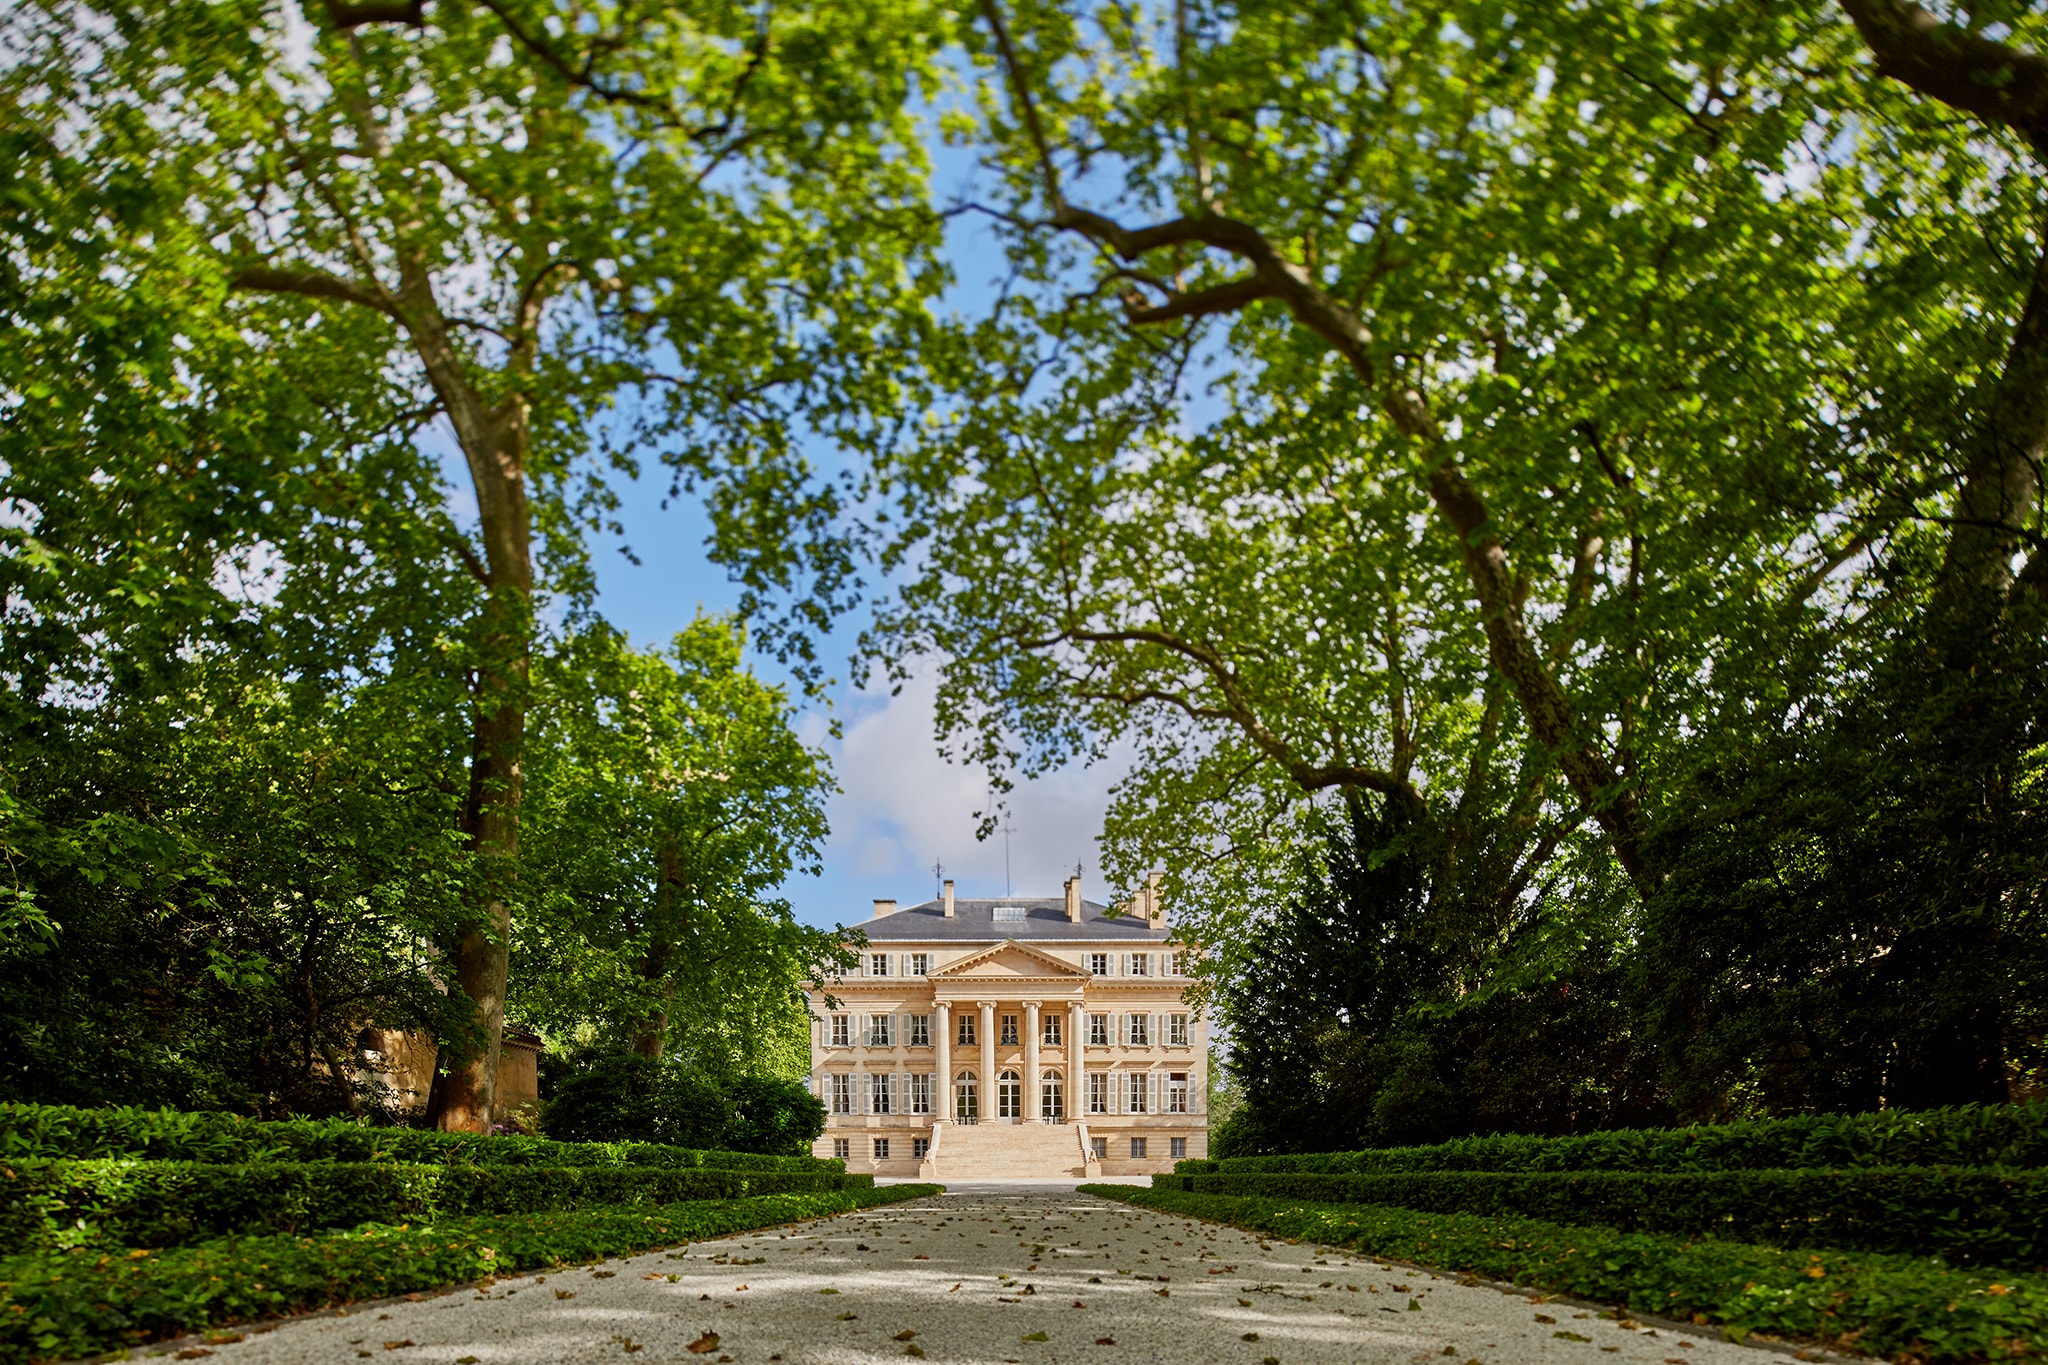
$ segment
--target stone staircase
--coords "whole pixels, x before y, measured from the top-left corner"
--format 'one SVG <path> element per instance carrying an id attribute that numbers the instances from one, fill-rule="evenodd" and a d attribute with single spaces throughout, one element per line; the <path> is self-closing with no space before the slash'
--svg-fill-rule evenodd
<path id="1" fill-rule="evenodd" d="M 1099 1172 L 1099 1166 L 1088 1160 L 1082 1124 L 1013 1123 L 987 1122 L 969 1125 L 950 1123 L 935 1126 L 931 1153 L 920 1169 L 921 1178 L 940 1180 L 1055 1180 L 1084 1179 Z"/>

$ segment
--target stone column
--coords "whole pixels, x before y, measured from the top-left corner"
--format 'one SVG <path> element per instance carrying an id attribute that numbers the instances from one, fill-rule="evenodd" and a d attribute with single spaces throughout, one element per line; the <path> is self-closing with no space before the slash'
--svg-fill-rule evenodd
<path id="1" fill-rule="evenodd" d="M 981 1117 L 992 1121 L 996 1115 L 996 1043 L 994 1002 L 980 1000 L 978 1004 L 980 1019 L 980 1095 Z"/>
<path id="2" fill-rule="evenodd" d="M 1084 1121 L 1086 1117 L 1085 1067 L 1084 1062 L 1086 1007 L 1084 1001 L 1075 1001 L 1069 1007 L 1069 1031 L 1066 1050 L 1067 1059 L 1068 1113 L 1071 1121 Z"/>
<path id="3" fill-rule="evenodd" d="M 934 1082 L 938 1092 L 933 1097 L 933 1123 L 939 1123 L 949 1117 L 952 1103 L 952 1083 L 950 1075 L 950 1051 L 951 1037 L 950 1002 L 941 1001 L 936 1004 L 935 1025 L 937 1029 L 935 1041 L 935 1063 L 937 1074 Z"/>
<path id="4" fill-rule="evenodd" d="M 1040 1001 L 1025 1002 L 1023 1109 L 1023 1117 L 1026 1122 L 1038 1121 L 1041 1113 L 1041 1097 L 1039 1075 L 1040 1037 Z"/>

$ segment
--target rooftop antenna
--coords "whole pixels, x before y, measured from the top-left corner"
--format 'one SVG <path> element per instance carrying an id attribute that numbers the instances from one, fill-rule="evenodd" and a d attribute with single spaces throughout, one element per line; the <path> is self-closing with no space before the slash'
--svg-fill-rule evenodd
<path id="1" fill-rule="evenodd" d="M 1006 810 L 1004 814 L 1003 829 L 1005 840 L 1006 899 L 1014 895 L 1013 883 L 1011 873 L 1010 839 L 1013 829 L 1010 817 L 1010 813 Z"/>
<path id="2" fill-rule="evenodd" d="M 944 870 L 942 861 L 935 861 L 933 869 L 935 880 L 935 899 L 943 894 L 943 874 Z"/>

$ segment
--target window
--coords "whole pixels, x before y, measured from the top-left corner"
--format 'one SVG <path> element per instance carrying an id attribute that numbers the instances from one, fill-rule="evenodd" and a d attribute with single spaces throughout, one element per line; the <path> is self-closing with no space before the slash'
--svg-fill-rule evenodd
<path id="1" fill-rule="evenodd" d="M 957 1120 L 971 1123 L 978 1120 L 978 1085 L 975 1073 L 963 1070 L 956 1078 L 955 1085 L 956 1098 L 955 1115 Z"/>
<path id="2" fill-rule="evenodd" d="M 1170 1138 L 1170 1157 L 1177 1160 L 1187 1158 L 1187 1138 Z"/>
<path id="3" fill-rule="evenodd" d="M 838 1138 L 833 1140 L 833 1157 L 843 1160 L 850 1159 L 851 1140 L 847 1138 Z"/>
<path id="4" fill-rule="evenodd" d="M 846 1073 L 834 1073 L 829 1078 L 831 1112 L 835 1114 L 852 1114 L 854 1110 L 853 1089 L 853 1075 Z"/>
<path id="5" fill-rule="evenodd" d="M 913 953 L 908 956 L 908 975 L 919 977 L 929 976 L 930 960 L 930 955 L 926 953 Z"/>
<path id="6" fill-rule="evenodd" d="M 1142 977 L 1150 974 L 1150 954 L 1134 953 L 1127 955 L 1126 963 L 1126 974 L 1135 977 Z"/>
<path id="7" fill-rule="evenodd" d="M 1186 976 L 1187 956 L 1186 951 L 1179 951 L 1172 954 L 1168 960 L 1168 971 L 1172 976 Z"/>
<path id="8" fill-rule="evenodd" d="M 912 1142 L 912 1158 L 921 1161 L 928 1155 L 929 1147 L 929 1138 L 913 1137 Z M 1184 1147 L 1184 1139 L 1181 1143 Z"/>
<path id="9" fill-rule="evenodd" d="M 1187 1073 L 1169 1073 L 1168 1080 L 1166 1112 L 1184 1114 L 1188 1112 L 1188 1094 L 1189 1090 Z"/>
<path id="10" fill-rule="evenodd" d="M 957 1037 L 957 1045 L 964 1047 L 970 1047 L 976 1045 L 976 1021 L 973 1015 L 962 1015 L 958 1022 Z"/>
<path id="11" fill-rule="evenodd" d="M 1015 905 L 998 905 L 993 908 L 992 919 L 996 922 L 1020 922 L 1026 919 L 1026 912 L 1024 907 Z"/>
<path id="12" fill-rule="evenodd" d="M 1176 1013 L 1165 1016 L 1165 1042 L 1169 1045 L 1186 1046 L 1189 1040 L 1188 1027 L 1188 1016 L 1184 1013 Z"/>
<path id="13" fill-rule="evenodd" d="M 909 1032 L 908 1045 L 915 1047 L 927 1047 L 931 1045 L 931 1036 L 930 1032 L 931 1016 L 919 1014 L 909 1016 Z"/>
<path id="14" fill-rule="evenodd" d="M 1130 1156 L 1134 1159 L 1141 1159 L 1147 1156 L 1147 1139 L 1140 1137 L 1132 1137 L 1130 1141 Z M 887 1140 L 878 1140 L 879 1145 L 885 1145 Z"/>
<path id="15" fill-rule="evenodd" d="M 1006 1070 L 998 1077 L 998 1118 L 1020 1119 L 1022 1106 L 1021 1102 L 1022 1084 L 1020 1076 L 1013 1070 Z"/>
<path id="16" fill-rule="evenodd" d="M 850 1016 L 845 1014 L 833 1014 L 831 1018 L 831 1026 L 830 1039 L 833 1046 L 849 1046 L 851 1042 L 851 1029 Z"/>
<path id="17" fill-rule="evenodd" d="M 869 975 L 875 977 L 888 977 L 890 973 L 890 956 L 886 953 L 874 953 L 869 956 Z"/>
<path id="18" fill-rule="evenodd" d="M 1088 1017 L 1088 1045 L 1105 1047 L 1110 1044 L 1109 1029 L 1109 1015 L 1105 1013 L 1090 1013 Z"/>
<path id="19" fill-rule="evenodd" d="M 1134 1013 L 1126 1016 L 1126 1031 L 1125 1042 L 1131 1046 L 1150 1046 L 1150 1017 L 1145 1014 Z"/>
<path id="20" fill-rule="evenodd" d="M 885 1137 L 874 1138 L 872 1147 L 874 1160 L 882 1161 L 890 1159 L 890 1139 Z"/>
<path id="21" fill-rule="evenodd" d="M 1128 1077 L 1126 1113 L 1139 1114 L 1147 1112 L 1148 1074 L 1143 1072 L 1129 1072 Z"/>
<path id="22" fill-rule="evenodd" d="M 1043 1118 L 1060 1123 L 1065 1117 L 1063 1080 L 1061 1074 L 1054 1069 L 1042 1072 L 1040 1113 Z"/>
<path id="23" fill-rule="evenodd" d="M 875 1015 L 869 1017 L 866 1038 L 868 1046 L 881 1047 L 892 1046 L 894 1041 L 893 1015 Z"/>
<path id="24" fill-rule="evenodd" d="M 933 1075 L 925 1073 L 920 1073 L 909 1076 L 909 1113 L 927 1115 L 932 1112 Z"/>
<path id="25" fill-rule="evenodd" d="M 1110 1078 L 1108 1073 L 1098 1071 L 1088 1073 L 1086 1079 L 1086 1109 L 1089 1114 L 1107 1114 L 1109 1110 L 1110 1088 Z"/>
<path id="26" fill-rule="evenodd" d="M 1018 1016 L 1011 1014 L 1001 1015 L 1001 1034 L 1000 1041 L 1001 1045 L 1010 1046 L 1017 1045 L 1019 1041 L 1018 1028 Z"/>
<path id="27" fill-rule="evenodd" d="M 1060 1013 L 1052 1012 L 1042 1015 L 1041 1040 L 1042 1044 L 1048 1046 L 1060 1046 L 1062 1042 L 1062 1026 Z"/>
<path id="28" fill-rule="evenodd" d="M 894 1075 L 886 1073 L 870 1075 L 867 1079 L 869 1099 L 868 1113 L 878 1115 L 886 1115 L 894 1112 Z"/>
<path id="29" fill-rule="evenodd" d="M 1110 955 L 1105 952 L 1097 952 L 1088 954 L 1088 968 L 1092 975 L 1099 976 L 1108 976 L 1110 972 Z"/>
<path id="30" fill-rule="evenodd" d="M 1090 1140 L 1094 1157 L 1099 1160 L 1107 1158 L 1107 1139 L 1103 1137 L 1095 1137 Z"/>

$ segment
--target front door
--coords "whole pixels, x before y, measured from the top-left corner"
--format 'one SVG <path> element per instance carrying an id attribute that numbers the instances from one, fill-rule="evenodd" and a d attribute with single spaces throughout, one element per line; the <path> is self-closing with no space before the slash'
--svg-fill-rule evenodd
<path id="1" fill-rule="evenodd" d="M 978 1121 L 978 1090 L 976 1078 L 970 1073 L 962 1073 L 956 1081 L 956 1103 L 955 1114 L 956 1120 L 969 1123 Z"/>
<path id="2" fill-rule="evenodd" d="M 1013 1122 L 1021 1117 L 1021 1079 L 1015 1071 L 1004 1071 L 998 1079 L 998 1118 Z"/>
<path id="3" fill-rule="evenodd" d="M 1046 1071 L 1042 1081 L 1041 1114 L 1047 1121 L 1064 1122 L 1063 1086 L 1060 1074 L 1053 1071 Z"/>

